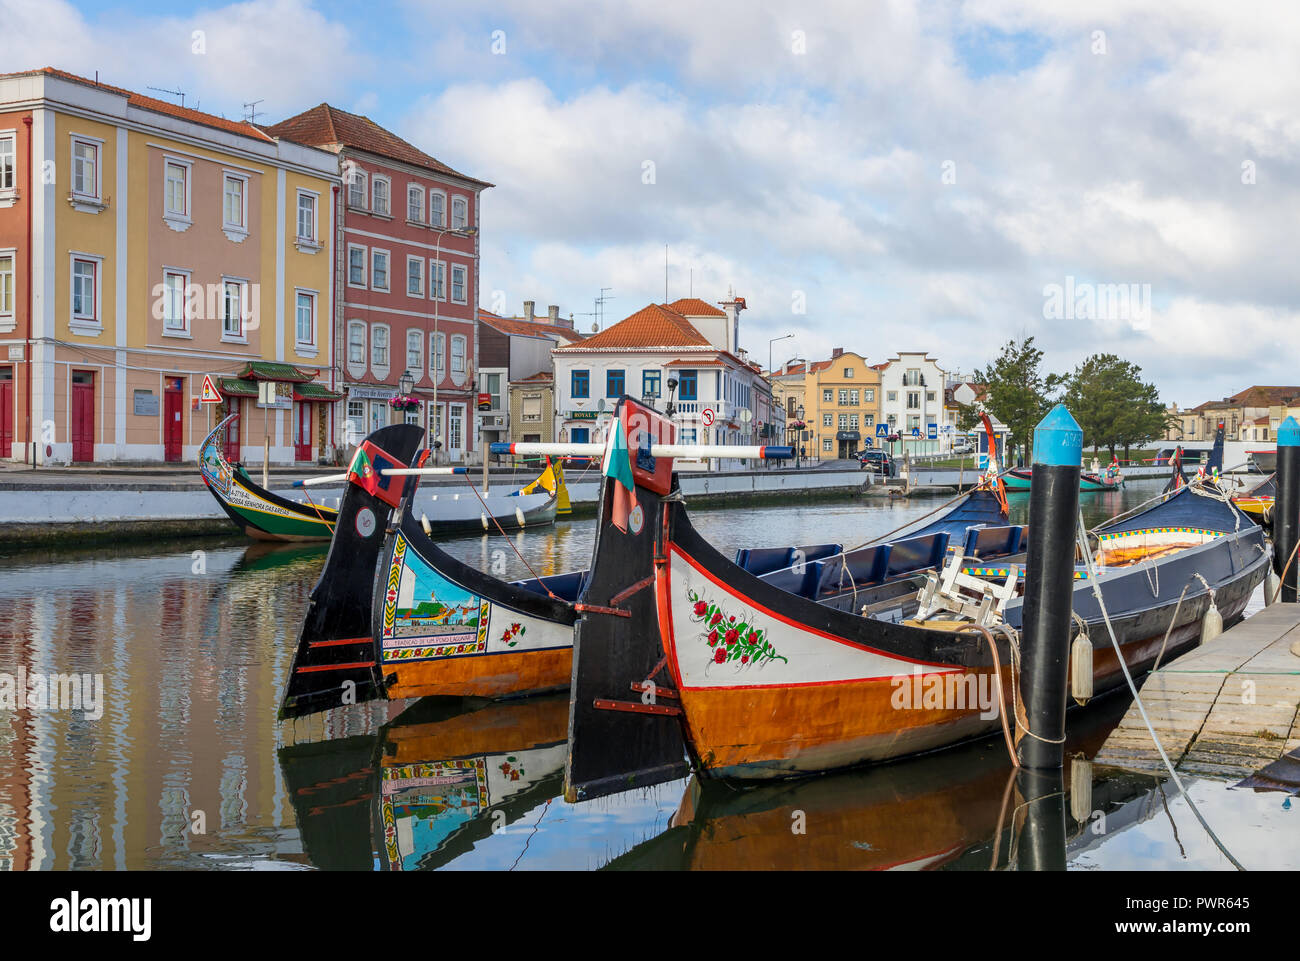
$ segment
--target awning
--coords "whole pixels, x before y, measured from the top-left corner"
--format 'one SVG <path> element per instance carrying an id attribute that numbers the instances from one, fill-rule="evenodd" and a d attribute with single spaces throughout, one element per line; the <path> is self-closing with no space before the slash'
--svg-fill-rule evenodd
<path id="1" fill-rule="evenodd" d="M 334 402 L 342 399 L 342 393 L 334 392 L 323 385 L 314 383 L 296 384 L 293 391 L 294 400 L 320 402 Z"/>
<path id="2" fill-rule="evenodd" d="M 242 379 L 304 383 L 311 382 L 319 371 L 310 373 L 286 363 L 254 361 L 247 364 L 238 376 Z"/>
<path id="3" fill-rule="evenodd" d="M 258 397 L 259 393 L 257 382 L 235 378 L 219 378 L 219 389 L 223 396 Z"/>
<path id="4" fill-rule="evenodd" d="M 838 431 L 836 435 L 836 441 L 855 441 L 860 439 L 860 433 L 857 431 L 852 431 L 847 430 L 843 431 Z"/>

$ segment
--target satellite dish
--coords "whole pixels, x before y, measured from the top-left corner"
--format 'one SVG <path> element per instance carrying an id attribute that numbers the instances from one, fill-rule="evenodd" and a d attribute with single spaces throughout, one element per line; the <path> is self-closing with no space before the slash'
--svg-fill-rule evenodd
<path id="1" fill-rule="evenodd" d="M 738 414 L 739 419 L 742 424 L 747 424 L 752 420 L 753 416 L 752 412 L 747 408 L 740 408 Z"/>

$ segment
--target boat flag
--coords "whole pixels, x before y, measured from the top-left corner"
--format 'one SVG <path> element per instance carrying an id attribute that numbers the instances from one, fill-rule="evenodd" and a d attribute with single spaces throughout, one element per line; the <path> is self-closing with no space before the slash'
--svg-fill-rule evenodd
<path id="1" fill-rule="evenodd" d="M 603 476 L 614 479 L 611 521 L 621 531 L 627 533 L 629 516 L 636 506 L 635 483 L 632 471 L 628 445 L 621 418 L 615 417 L 608 439 L 602 469 Z"/>
<path id="2" fill-rule="evenodd" d="M 365 489 L 368 493 L 375 494 L 377 476 L 370 458 L 366 449 L 367 444 L 359 446 L 349 467 L 347 480 Z"/>

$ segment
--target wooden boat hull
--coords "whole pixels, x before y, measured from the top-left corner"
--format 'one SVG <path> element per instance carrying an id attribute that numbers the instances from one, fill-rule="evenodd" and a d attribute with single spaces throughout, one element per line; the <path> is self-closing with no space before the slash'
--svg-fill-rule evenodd
<path id="1" fill-rule="evenodd" d="M 1118 475 L 1098 474 L 1083 472 L 1080 477 L 1080 492 L 1093 492 L 1119 489 L 1123 484 L 1123 479 Z M 1018 468 L 1006 472 L 1002 478 L 1008 491 L 1029 492 L 1031 484 L 1031 470 Z"/>

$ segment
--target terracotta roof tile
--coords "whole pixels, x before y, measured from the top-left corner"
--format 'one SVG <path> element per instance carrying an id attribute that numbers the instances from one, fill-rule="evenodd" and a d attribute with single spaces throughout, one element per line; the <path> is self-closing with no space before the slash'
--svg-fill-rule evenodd
<path id="1" fill-rule="evenodd" d="M 553 338 L 558 337 L 570 342 L 584 340 L 584 335 L 569 327 L 536 321 L 530 322 L 522 318 L 508 318 L 480 309 L 479 314 L 480 320 L 499 331 L 510 335 Z"/>
<path id="2" fill-rule="evenodd" d="M 258 125 L 241 121 L 235 121 L 147 96 L 122 88 L 99 82 L 51 67 L 34 70 L 0 74 L 0 78 L 45 75 L 122 95 L 133 106 L 270 143 L 274 140 Z"/>
<path id="3" fill-rule="evenodd" d="M 581 343 L 557 349 L 562 350 L 608 350 L 663 347 L 674 348 L 690 347 L 707 349 L 713 346 L 686 318 L 672 310 L 657 304 L 651 304 L 602 331 L 584 339 Z"/>
<path id="4" fill-rule="evenodd" d="M 552 373 L 548 371 L 541 371 L 537 373 L 523 378 L 510 381 L 511 384 L 545 383 L 549 383 L 553 381 L 554 377 Z"/>
<path id="5" fill-rule="evenodd" d="M 698 298 L 682 298 L 664 306 L 685 317 L 696 316 L 722 317 L 726 316 L 724 311 Z"/>
<path id="6" fill-rule="evenodd" d="M 486 187 L 493 185 L 461 173 L 422 151 L 366 117 L 344 111 L 325 103 L 266 128 L 274 136 L 309 145 L 336 149 L 353 148 L 459 178 Z"/>

